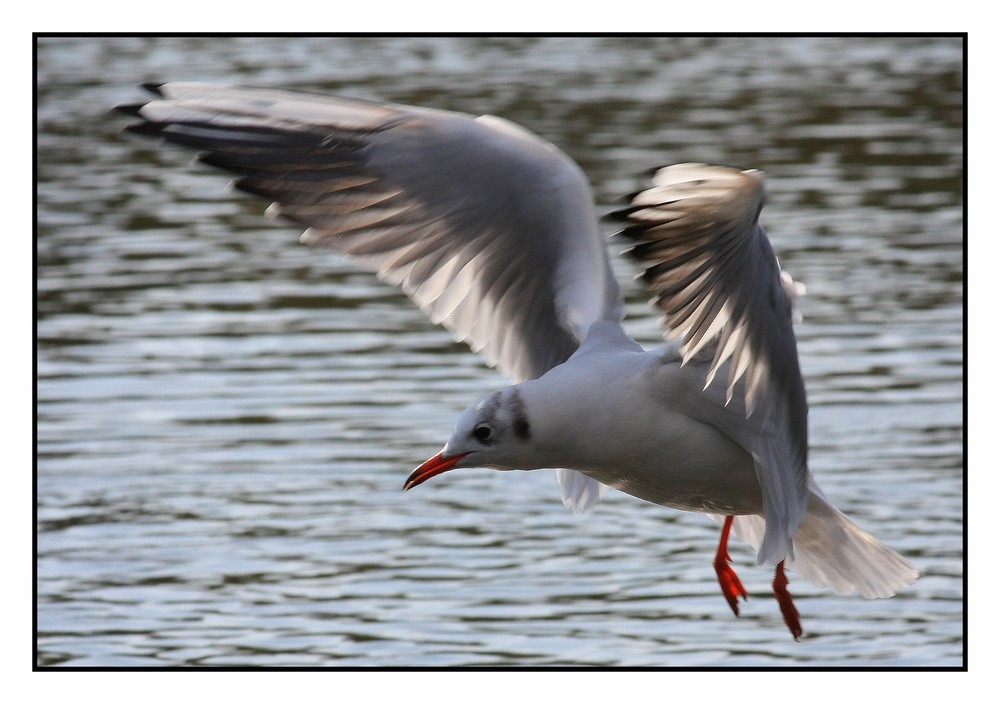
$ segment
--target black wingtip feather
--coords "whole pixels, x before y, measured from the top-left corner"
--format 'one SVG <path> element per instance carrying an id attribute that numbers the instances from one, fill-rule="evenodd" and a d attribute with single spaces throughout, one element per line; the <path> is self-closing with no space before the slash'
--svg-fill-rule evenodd
<path id="1" fill-rule="evenodd" d="M 666 204 L 662 202 L 658 203 L 652 203 L 634 204 L 634 200 L 646 190 L 640 190 L 621 197 L 618 201 L 624 206 L 609 212 L 603 219 L 621 222 L 630 222 L 632 214 L 641 210 L 659 207 Z"/>
<path id="2" fill-rule="evenodd" d="M 639 208 L 632 206 L 617 209 L 609 212 L 602 218 L 607 221 L 624 222 L 629 221 L 629 216 Z M 627 203 L 628 201 L 622 201 Z"/>
<path id="3" fill-rule="evenodd" d="M 144 82 L 140 86 L 149 92 L 161 97 L 163 96 L 162 87 L 166 84 L 163 82 Z"/>
<path id="4" fill-rule="evenodd" d="M 657 202 L 649 202 L 637 205 L 634 204 L 636 198 L 651 189 L 647 188 L 632 192 L 617 199 L 617 201 L 625 206 L 610 212 L 604 216 L 604 219 L 619 221 L 629 221 L 632 214 L 640 210 L 661 207 L 674 202 L 674 199 Z"/>
<path id="5" fill-rule="evenodd" d="M 633 240 L 648 240 L 649 236 L 645 234 L 656 226 L 655 224 L 645 223 L 633 223 L 628 226 L 621 229 L 614 235 Z"/>
<path id="6" fill-rule="evenodd" d="M 162 128 L 163 126 L 157 123 L 144 122 L 128 125 L 125 129 L 126 132 L 143 136 L 162 136 Z"/>
<path id="7" fill-rule="evenodd" d="M 124 104 L 122 105 L 118 105 L 113 108 L 114 111 L 133 117 L 141 117 L 140 111 L 145 104 Z"/>

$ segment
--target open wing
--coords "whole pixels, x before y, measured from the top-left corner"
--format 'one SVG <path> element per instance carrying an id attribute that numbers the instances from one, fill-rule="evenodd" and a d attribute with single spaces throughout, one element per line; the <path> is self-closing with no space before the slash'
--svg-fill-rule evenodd
<path id="1" fill-rule="evenodd" d="M 441 324 L 515 381 L 534 378 L 570 357 L 596 319 L 621 319 L 621 301 L 598 230 L 589 188 L 579 167 L 553 145 L 502 119 L 296 92 L 183 83 L 148 86 L 159 99 L 118 109 L 143 120 L 129 129 L 202 151 L 201 161 L 237 174 L 234 187 L 274 202 L 268 210 L 306 227 L 301 241 L 342 251 L 402 290 L 435 322 Z"/>
<path id="2" fill-rule="evenodd" d="M 807 492 L 807 407 L 793 327 L 792 297 L 803 289 L 782 272 L 758 218 L 764 199 L 763 177 L 757 172 L 699 164 L 680 164 L 656 170 L 651 187 L 632 196 L 630 206 L 615 214 L 628 224 L 620 234 L 635 242 L 627 252 L 645 268 L 642 275 L 654 297 L 654 304 L 663 311 L 668 338 L 683 340 L 680 349 L 684 364 L 696 360 L 698 369 L 705 367 L 705 396 L 729 407 L 738 388 L 741 413 L 738 417 L 729 409 L 712 410 L 712 422 L 752 453 L 762 487 L 767 530 L 758 559 L 771 562 L 791 553 L 791 540 L 805 511 Z M 712 384 L 720 370 L 727 376 L 724 399 Z"/>

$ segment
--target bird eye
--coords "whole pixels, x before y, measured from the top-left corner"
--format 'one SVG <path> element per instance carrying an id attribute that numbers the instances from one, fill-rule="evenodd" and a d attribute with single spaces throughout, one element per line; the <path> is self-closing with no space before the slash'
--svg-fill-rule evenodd
<path id="1" fill-rule="evenodd" d="M 473 434 L 476 439 L 482 442 L 490 441 L 493 431 L 489 425 L 481 424 L 474 429 Z"/>

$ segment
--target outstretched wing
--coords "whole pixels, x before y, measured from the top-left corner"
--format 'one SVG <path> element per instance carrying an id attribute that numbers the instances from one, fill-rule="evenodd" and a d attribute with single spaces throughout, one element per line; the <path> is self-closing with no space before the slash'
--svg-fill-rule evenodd
<path id="1" fill-rule="evenodd" d="M 147 103 L 118 108 L 143 120 L 129 129 L 199 150 L 202 162 L 236 173 L 235 188 L 274 201 L 269 210 L 305 227 L 301 241 L 342 251 L 404 291 L 430 317 L 516 381 L 534 378 L 571 356 L 595 320 L 621 318 L 621 299 L 597 228 L 589 187 L 579 167 L 557 148 L 515 125 L 500 119 L 298 92 L 180 83 L 149 86 L 159 97 Z"/>
<path id="2" fill-rule="evenodd" d="M 758 218 L 764 199 L 763 177 L 757 172 L 699 164 L 680 164 L 656 170 L 651 187 L 632 196 L 630 206 L 615 214 L 628 225 L 619 233 L 635 242 L 627 252 L 645 268 L 642 275 L 654 297 L 654 304 L 663 311 L 669 339 L 680 338 L 683 363 L 696 359 L 705 370 L 706 397 L 715 397 L 713 382 L 718 372 L 726 371 L 725 397 L 719 401 L 727 407 L 741 388 L 742 421 L 734 422 L 732 414 L 715 413 L 714 422 L 752 453 L 762 487 L 767 530 L 758 558 L 771 562 L 791 553 L 791 540 L 805 511 L 807 491 L 807 407 L 793 327 L 792 298 L 802 288 L 782 272 Z"/>

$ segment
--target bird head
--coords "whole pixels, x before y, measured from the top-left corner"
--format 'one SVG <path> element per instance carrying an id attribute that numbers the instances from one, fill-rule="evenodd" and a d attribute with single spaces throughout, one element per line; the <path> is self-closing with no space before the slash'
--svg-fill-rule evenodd
<path id="1" fill-rule="evenodd" d="M 404 491 L 412 488 L 443 472 L 462 467 L 486 467 L 498 469 L 527 469 L 535 467 L 530 461 L 531 427 L 520 390 L 514 386 L 493 393 L 471 405 L 460 415 L 453 433 L 441 451 L 412 471 L 404 485 Z"/>

